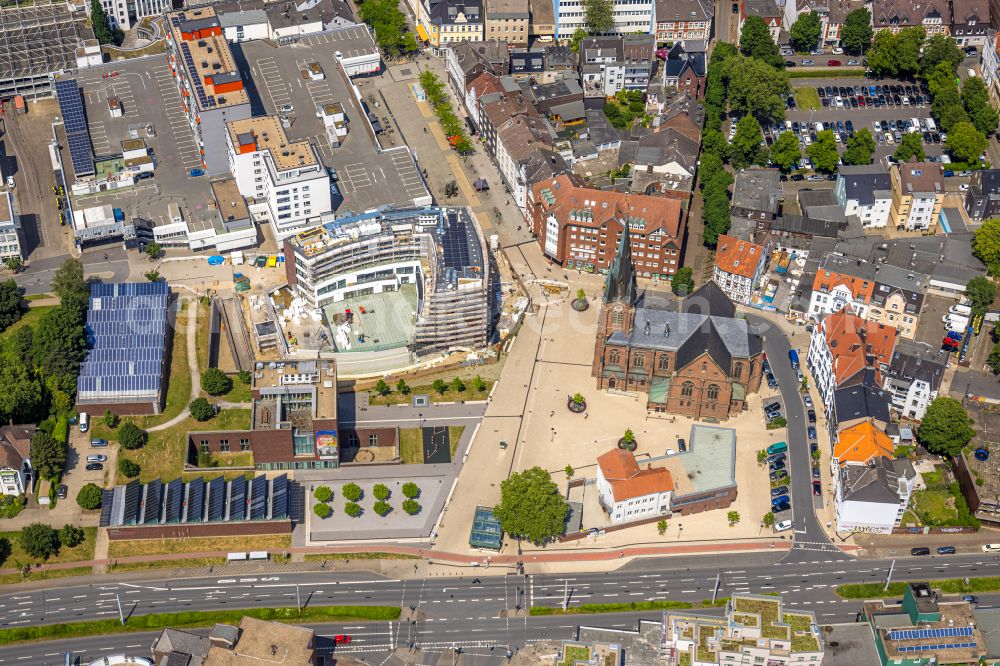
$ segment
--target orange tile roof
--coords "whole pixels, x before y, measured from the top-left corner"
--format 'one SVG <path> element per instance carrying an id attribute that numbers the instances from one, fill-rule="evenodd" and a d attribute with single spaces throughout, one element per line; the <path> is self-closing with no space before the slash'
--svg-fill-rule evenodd
<path id="1" fill-rule="evenodd" d="M 748 278 L 753 278 L 756 274 L 757 268 L 764 253 L 764 248 L 757 244 L 726 235 L 718 236 L 715 265 L 725 272 L 742 276 Z"/>
<path id="2" fill-rule="evenodd" d="M 834 448 L 834 456 L 842 467 L 849 463 L 867 464 L 871 460 L 878 457 L 893 458 L 893 442 L 883 431 L 866 421 L 840 431 L 837 442 Z"/>
<path id="3" fill-rule="evenodd" d="M 812 291 L 820 291 L 824 293 L 829 293 L 837 286 L 844 285 L 849 288 L 855 300 L 859 300 L 867 304 L 871 301 L 875 285 L 874 281 L 822 269 L 816 272 Z"/>
<path id="4" fill-rule="evenodd" d="M 898 333 L 895 328 L 864 320 L 854 314 L 850 307 L 846 307 L 841 310 L 828 316 L 822 324 L 827 346 L 830 350 L 835 381 L 839 385 L 866 368 L 875 367 L 877 376 L 879 366 L 890 362 Z"/>
<path id="5" fill-rule="evenodd" d="M 631 452 L 616 448 L 598 457 L 597 461 L 603 475 L 610 484 L 615 501 L 619 502 L 656 493 L 672 491 L 674 486 L 671 474 L 667 469 L 661 468 L 654 469 L 650 468 L 643 470 L 639 468 L 634 456 Z"/>

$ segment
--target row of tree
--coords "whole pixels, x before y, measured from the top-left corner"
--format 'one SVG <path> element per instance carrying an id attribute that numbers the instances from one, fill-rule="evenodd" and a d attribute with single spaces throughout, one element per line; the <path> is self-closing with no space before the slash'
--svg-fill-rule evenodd
<path id="1" fill-rule="evenodd" d="M 408 31 L 406 17 L 399 8 L 398 3 L 393 0 L 366 0 L 360 3 L 359 17 L 372 28 L 375 40 L 379 47 L 387 54 L 392 57 L 405 53 L 417 51 L 419 47 L 412 32 Z"/>

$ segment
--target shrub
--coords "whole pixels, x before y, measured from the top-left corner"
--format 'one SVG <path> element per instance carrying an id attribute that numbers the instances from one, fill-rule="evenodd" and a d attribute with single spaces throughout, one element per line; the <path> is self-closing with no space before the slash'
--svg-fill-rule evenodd
<path id="1" fill-rule="evenodd" d="M 354 502 L 348 502 L 345 506 L 345 513 L 349 516 L 353 518 L 358 517 L 364 512 L 361 506 Z"/>
<path id="2" fill-rule="evenodd" d="M 141 471 L 141 467 L 133 461 L 126 458 L 119 458 L 117 466 L 120 474 L 127 478 L 133 478 L 138 477 Z"/>
<path id="3" fill-rule="evenodd" d="M 374 510 L 378 515 L 383 517 L 387 515 L 392 509 L 391 505 L 387 502 L 383 501 L 375 502 Z"/>
<path id="4" fill-rule="evenodd" d="M 409 515 L 415 515 L 419 513 L 421 509 L 421 505 L 417 501 L 413 499 L 406 499 L 402 504 L 402 509 Z"/>
<path id="5" fill-rule="evenodd" d="M 313 509 L 314 512 L 319 518 L 324 519 L 330 516 L 333 511 L 329 504 L 321 503 L 314 504 Z"/>
<path id="6" fill-rule="evenodd" d="M 68 548 L 73 548 L 79 545 L 85 541 L 86 537 L 85 531 L 81 527 L 77 527 L 71 524 L 66 524 L 59 530 L 58 537 L 59 545 Z"/>
<path id="7" fill-rule="evenodd" d="M 415 483 L 411 481 L 403 484 L 402 488 L 402 492 L 405 497 L 409 499 L 414 499 L 420 496 L 420 490 L 419 486 Z"/>
<path id="8" fill-rule="evenodd" d="M 328 486 L 323 485 L 318 487 L 314 491 L 314 497 L 317 501 L 322 502 L 329 502 L 333 497 L 333 493 L 332 489 Z"/>
<path id="9" fill-rule="evenodd" d="M 205 397 L 199 397 L 189 403 L 189 413 L 196 421 L 203 422 L 213 418 L 215 414 L 215 408 Z"/>
<path id="10" fill-rule="evenodd" d="M 245 385 L 250 385 L 252 381 L 252 376 L 251 372 L 246 370 L 238 371 L 237 377 L 240 382 Z"/>
<path id="11" fill-rule="evenodd" d="M 92 483 L 88 483 L 81 488 L 77 496 L 77 502 L 80 507 L 87 510 L 94 510 L 100 508 L 102 503 L 102 491 L 100 487 Z"/>
<path id="12" fill-rule="evenodd" d="M 138 449 L 144 445 L 146 441 L 147 435 L 146 431 L 141 429 L 132 421 L 128 421 L 121 425 L 118 435 L 119 444 L 124 448 L 130 450 Z"/>
<path id="13" fill-rule="evenodd" d="M 657 524 L 657 529 L 660 536 L 663 536 L 666 532 L 668 527 L 668 523 L 665 519 L 661 519 Z"/>
<path id="14" fill-rule="evenodd" d="M 451 388 L 456 392 L 462 392 L 466 390 L 466 386 L 463 380 L 459 377 L 455 377 L 451 383 Z"/>
<path id="15" fill-rule="evenodd" d="M 410 393 L 410 388 L 404 379 L 399 379 L 396 385 L 396 390 L 402 395 L 406 395 Z"/>
<path id="16" fill-rule="evenodd" d="M 387 500 L 391 496 L 391 492 L 387 486 L 383 484 L 379 483 L 374 485 L 372 491 L 374 496 L 379 500 L 383 501 Z"/>
<path id="17" fill-rule="evenodd" d="M 19 514 L 26 504 L 26 497 L 22 494 L 17 495 L 6 495 L 0 496 L 0 518 L 14 518 Z"/>
<path id="18" fill-rule="evenodd" d="M 479 393 L 483 392 L 487 386 L 486 382 L 478 375 L 473 378 L 472 382 L 472 386 L 475 391 Z"/>
<path id="19" fill-rule="evenodd" d="M 355 483 L 351 482 L 346 484 L 342 488 L 342 496 L 350 502 L 357 502 L 362 498 L 363 494 L 362 489 Z"/>
<path id="20" fill-rule="evenodd" d="M 120 422 L 120 417 L 109 410 L 106 410 L 103 419 L 105 425 L 109 428 L 113 429 L 117 427 Z"/>
<path id="21" fill-rule="evenodd" d="M 216 396 L 228 393 L 232 388 L 232 380 L 227 375 L 217 368 L 208 368 L 201 373 L 201 381 L 202 387 L 209 395 Z"/>
<path id="22" fill-rule="evenodd" d="M 437 379 L 433 381 L 432 386 L 433 390 L 442 395 L 448 390 L 448 384 L 442 379 Z"/>
<path id="23" fill-rule="evenodd" d="M 384 379 L 379 379 L 375 386 L 375 390 L 380 396 L 384 396 L 388 395 L 391 391 L 391 389 Z"/>

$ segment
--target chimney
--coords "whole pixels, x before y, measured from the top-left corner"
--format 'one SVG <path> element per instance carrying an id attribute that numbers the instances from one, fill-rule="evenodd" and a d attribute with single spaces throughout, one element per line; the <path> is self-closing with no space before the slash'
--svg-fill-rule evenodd
<path id="1" fill-rule="evenodd" d="M 650 331 L 650 323 L 648 320 L 645 324 L 644 329 L 644 333 L 645 335 L 649 335 Z"/>

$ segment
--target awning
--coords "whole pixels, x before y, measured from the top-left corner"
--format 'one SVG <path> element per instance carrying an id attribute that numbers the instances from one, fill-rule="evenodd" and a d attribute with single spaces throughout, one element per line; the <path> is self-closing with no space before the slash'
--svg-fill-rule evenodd
<path id="1" fill-rule="evenodd" d="M 616 365 L 606 365 L 603 369 L 602 375 L 605 377 L 609 377 L 614 376 L 623 379 L 625 378 L 625 374 L 621 367 Z"/>
<path id="2" fill-rule="evenodd" d="M 648 402 L 659 404 L 666 404 L 671 382 L 671 377 L 654 377 L 650 385 L 648 397 Z"/>
<path id="3" fill-rule="evenodd" d="M 417 33 L 421 40 L 425 42 L 429 41 L 429 36 L 425 29 L 419 22 L 416 26 Z"/>

